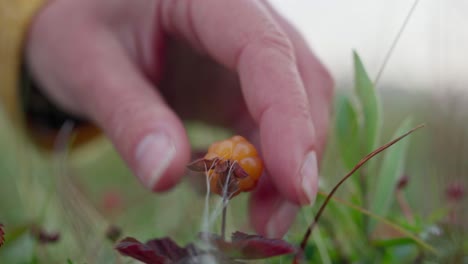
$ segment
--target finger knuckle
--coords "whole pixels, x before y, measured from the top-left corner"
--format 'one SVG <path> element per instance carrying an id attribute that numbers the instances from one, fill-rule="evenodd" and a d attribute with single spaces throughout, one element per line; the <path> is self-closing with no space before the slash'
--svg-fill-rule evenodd
<path id="1" fill-rule="evenodd" d="M 103 122 L 107 122 L 107 126 L 114 138 L 123 138 L 126 134 L 132 134 L 127 132 L 136 128 L 128 126 L 128 122 L 125 122 L 130 116 L 137 117 L 144 120 L 144 117 L 142 117 L 142 114 L 146 113 L 145 109 L 142 109 L 142 105 L 136 100 L 129 100 L 127 99 L 119 101 L 119 99 L 115 99 L 116 101 L 115 108 L 107 109 L 105 117 Z"/>
<path id="2" fill-rule="evenodd" d="M 250 38 L 245 41 L 243 50 L 251 56 L 251 55 L 255 56 L 262 55 L 266 53 L 275 53 L 276 55 L 280 55 L 287 60 L 294 61 L 294 51 L 293 46 L 290 40 L 284 32 L 272 21 L 266 21 L 260 30 L 254 30 Z"/>
<path id="3" fill-rule="evenodd" d="M 291 123 L 301 123 L 306 122 L 311 119 L 310 108 L 308 102 L 304 96 L 299 93 L 292 92 L 288 98 L 283 98 L 273 101 L 264 108 L 260 115 L 260 119 L 267 119 L 272 117 L 270 116 L 276 117 L 279 115 L 286 115 Z"/>

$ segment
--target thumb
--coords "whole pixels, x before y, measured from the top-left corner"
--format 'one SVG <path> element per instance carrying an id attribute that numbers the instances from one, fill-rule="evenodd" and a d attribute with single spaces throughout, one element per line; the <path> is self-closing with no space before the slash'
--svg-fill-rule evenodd
<path id="1" fill-rule="evenodd" d="M 91 29 L 86 27 L 56 31 L 60 38 L 58 42 L 50 41 L 57 38 L 51 29 L 45 30 L 49 37 L 41 37 L 41 28 L 33 30 L 27 50 L 31 69 L 48 94 L 59 104 L 71 111 L 85 115 L 103 129 L 125 161 L 147 188 L 157 191 L 163 191 L 176 184 L 182 175 L 189 158 L 189 144 L 183 125 L 174 112 L 169 108 L 155 88 L 136 65 L 118 39 L 111 33 L 94 25 Z"/>

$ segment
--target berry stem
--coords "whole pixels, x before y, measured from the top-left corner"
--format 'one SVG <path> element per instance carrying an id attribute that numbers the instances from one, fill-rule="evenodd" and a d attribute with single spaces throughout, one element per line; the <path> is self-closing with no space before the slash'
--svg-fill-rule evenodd
<path id="1" fill-rule="evenodd" d="M 225 197 L 223 197 L 223 209 L 222 214 L 221 237 L 224 242 L 225 239 L 226 221 L 227 205 L 227 198 Z"/>
<path id="2" fill-rule="evenodd" d="M 228 163 L 229 167 L 227 174 L 226 180 L 223 187 L 222 196 L 222 202 L 223 208 L 222 215 L 221 232 L 221 236 L 222 240 L 225 240 L 226 220 L 227 207 L 229 200 L 229 186 L 231 179 L 233 166 L 232 165 Z"/>

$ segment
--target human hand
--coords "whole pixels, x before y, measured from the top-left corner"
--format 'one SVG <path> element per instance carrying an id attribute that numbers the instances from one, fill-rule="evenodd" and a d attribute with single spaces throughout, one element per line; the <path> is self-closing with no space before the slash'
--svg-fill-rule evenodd
<path id="1" fill-rule="evenodd" d="M 122 0 L 56 0 L 48 3 L 33 21 L 26 47 L 27 62 L 34 76 L 48 96 L 64 109 L 87 118 L 101 127 L 123 158 L 145 186 L 155 191 L 164 191 L 177 183 L 183 174 L 190 155 L 189 142 L 180 118 L 197 118 L 231 127 L 244 135 L 258 140 L 267 171 L 252 196 L 250 210 L 253 225 L 260 234 L 279 237 L 285 233 L 293 220 L 300 204 L 308 204 L 314 201 L 318 182 L 317 163 L 324 149 L 333 84 L 327 72 L 310 50 L 299 34 L 264 2 L 248 0 L 231 1 L 147 0 L 126 1 Z"/>

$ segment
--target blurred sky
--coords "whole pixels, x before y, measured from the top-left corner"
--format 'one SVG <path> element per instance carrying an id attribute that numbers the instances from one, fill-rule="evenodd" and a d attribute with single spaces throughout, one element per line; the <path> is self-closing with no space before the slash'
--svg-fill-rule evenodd
<path id="1" fill-rule="evenodd" d="M 322 61 L 328 66 L 340 87 L 348 86 L 352 78 L 352 50 L 356 49 L 360 55 L 372 79 L 376 76 L 385 56 L 397 34 L 414 2 L 413 0 L 287 0 L 270 0 L 293 24 L 299 28 Z M 385 84 L 391 84 L 410 89 L 444 89 L 452 88 L 468 90 L 468 0 L 420 0 L 393 53 L 380 80 L 381 87 Z"/>

